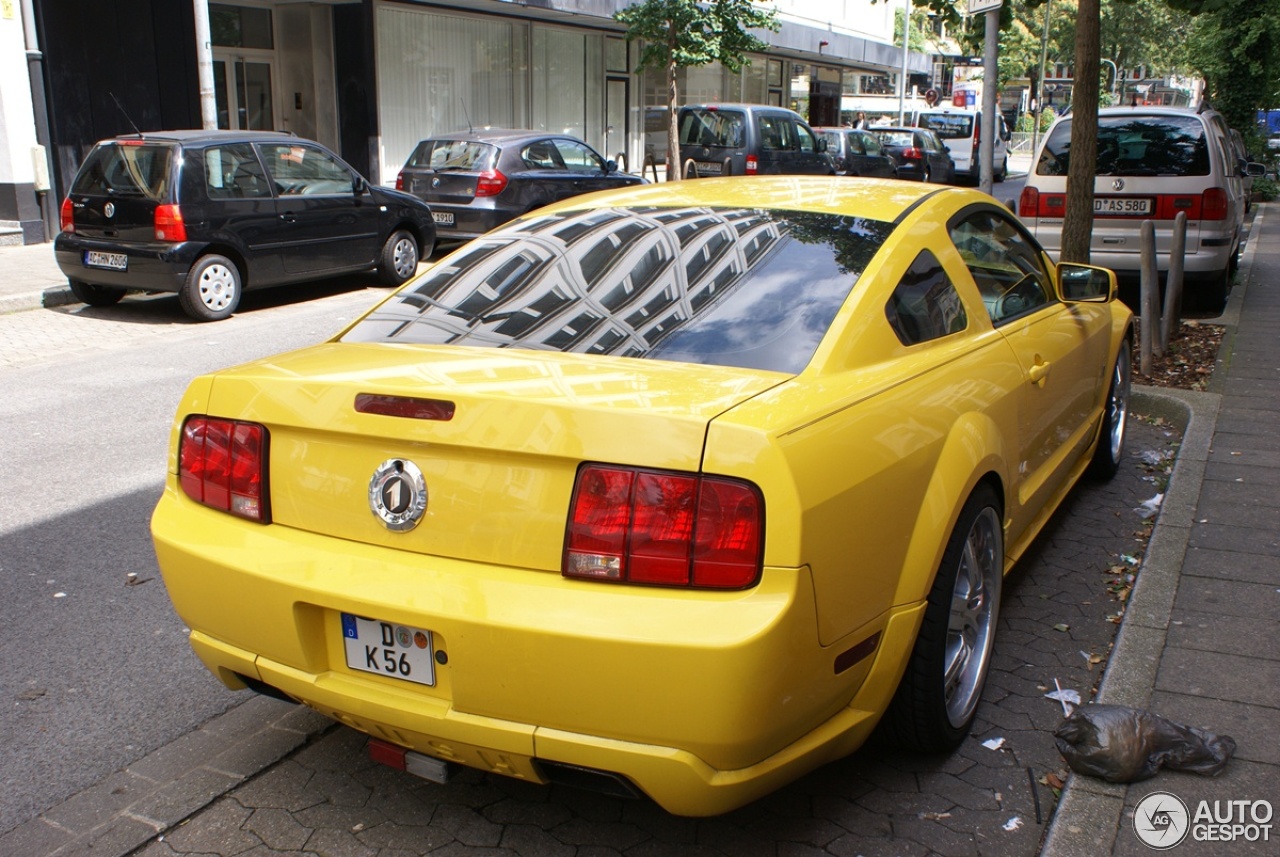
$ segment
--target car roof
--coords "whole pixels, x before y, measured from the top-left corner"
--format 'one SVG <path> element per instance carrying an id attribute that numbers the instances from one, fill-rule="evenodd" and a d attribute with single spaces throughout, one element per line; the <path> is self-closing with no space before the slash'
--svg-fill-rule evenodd
<path id="1" fill-rule="evenodd" d="M 759 208 L 827 214 L 849 214 L 886 222 L 896 222 L 928 197 L 970 195 L 970 202 L 992 202 L 990 197 L 972 189 L 887 179 L 860 178 L 856 182 L 836 177 L 784 175 L 768 176 L 714 178 L 634 186 L 575 197 L 535 211 L 534 215 L 589 208 L 614 207 L 692 207 Z"/>
<path id="2" fill-rule="evenodd" d="M 493 144 L 513 144 L 528 140 L 553 138 L 566 139 L 584 142 L 579 138 L 569 134 L 528 129 L 484 128 L 451 132 L 434 135 L 424 138 L 423 142 L 430 140 L 469 141 Z"/>
<path id="3" fill-rule="evenodd" d="M 180 129 L 146 132 L 116 136 L 102 142 L 143 141 L 174 142 L 186 145 L 193 144 L 258 141 L 276 142 L 286 140 L 301 142 L 312 142 L 289 132 L 261 131 L 238 131 L 218 129 Z"/>
<path id="4" fill-rule="evenodd" d="M 746 112 L 751 111 L 772 111 L 800 115 L 795 111 L 781 106 L 738 102 L 710 102 L 706 103 L 683 105 L 678 109 L 682 112 L 688 110 L 738 110 Z"/>

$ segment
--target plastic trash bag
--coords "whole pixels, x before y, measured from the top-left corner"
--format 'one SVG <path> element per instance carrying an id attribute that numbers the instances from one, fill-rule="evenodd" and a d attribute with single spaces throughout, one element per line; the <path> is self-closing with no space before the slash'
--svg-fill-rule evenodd
<path id="1" fill-rule="evenodd" d="M 1073 771 L 1117 783 L 1137 782 L 1154 776 L 1161 767 L 1215 776 L 1223 770 L 1236 748 L 1236 742 L 1228 736 L 1220 736 L 1202 729 L 1181 725 L 1148 711 L 1113 705 L 1089 704 L 1076 709 L 1055 731 L 1056 745 Z"/>

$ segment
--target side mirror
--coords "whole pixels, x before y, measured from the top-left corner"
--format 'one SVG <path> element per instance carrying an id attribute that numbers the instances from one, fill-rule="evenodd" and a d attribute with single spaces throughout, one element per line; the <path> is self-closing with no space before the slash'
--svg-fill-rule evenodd
<path id="1" fill-rule="evenodd" d="M 353 179 L 352 186 L 352 191 L 354 195 L 358 196 L 368 192 L 368 185 L 366 180 L 361 176 L 357 176 Z"/>
<path id="2" fill-rule="evenodd" d="M 1065 302 L 1087 302 L 1104 303 L 1115 299 L 1117 292 L 1117 281 L 1115 273 L 1109 269 L 1096 266 L 1063 262 L 1056 266 L 1059 294 L 1059 298 Z"/>
<path id="3" fill-rule="evenodd" d="M 818 138 L 816 141 L 816 150 L 820 153 L 827 152 L 829 148 L 828 141 L 824 138 Z"/>
<path id="4" fill-rule="evenodd" d="M 618 165 L 616 161 L 612 159 L 604 161 L 603 168 L 604 173 L 607 174 L 617 171 Z"/>
<path id="5" fill-rule="evenodd" d="M 1245 164 L 1245 175 L 1256 178 L 1265 177 L 1267 172 L 1267 167 L 1263 164 L 1255 162 L 1249 162 Z"/>

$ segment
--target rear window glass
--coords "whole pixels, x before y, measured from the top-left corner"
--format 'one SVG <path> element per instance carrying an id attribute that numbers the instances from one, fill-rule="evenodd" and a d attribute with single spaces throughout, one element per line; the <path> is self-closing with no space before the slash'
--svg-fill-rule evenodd
<path id="1" fill-rule="evenodd" d="M 1195 116 L 1125 116 L 1099 116 L 1098 124 L 1096 174 L 1123 176 L 1204 176 L 1210 173 L 1209 153 L 1203 123 Z M 1071 121 L 1064 121 L 1057 124 L 1048 136 L 1036 170 L 1039 175 L 1066 176 L 1069 168 L 1071 141 Z"/>
<path id="2" fill-rule="evenodd" d="M 679 144 L 684 145 L 696 145 L 722 147 L 740 147 L 745 145 L 745 118 L 743 114 L 733 111 L 690 110 L 679 113 Z"/>
<path id="3" fill-rule="evenodd" d="M 154 143 L 133 144 L 107 143 L 98 146 L 91 152 L 77 176 L 72 189 L 74 194 L 109 195 L 143 197 L 154 200 L 163 200 L 167 194 L 173 145 Z"/>
<path id="4" fill-rule="evenodd" d="M 494 168 L 497 150 L 493 145 L 474 141 L 428 140 L 420 143 L 409 158 L 408 166 L 441 170 L 483 171 Z"/>
<path id="5" fill-rule="evenodd" d="M 909 132 L 879 132 L 878 135 L 880 139 L 885 145 L 909 147 L 915 145 L 913 134 Z"/>
<path id="6" fill-rule="evenodd" d="M 806 366 L 862 272 L 894 227 L 889 223 L 845 216 L 743 209 L 642 209 L 611 209 L 615 217 L 593 231 L 593 240 L 568 243 L 559 237 L 574 220 L 599 220 L 599 210 L 547 215 L 490 234 L 473 242 L 490 251 L 443 259 L 428 278 L 411 284 L 354 326 L 342 341 L 513 347 L 660 359 L 796 373 Z M 680 229 L 692 223 L 698 227 L 682 239 Z"/>
<path id="7" fill-rule="evenodd" d="M 942 140 L 957 139 L 967 139 L 973 135 L 974 117 L 967 114 L 922 114 L 919 119 L 918 126 L 935 131 Z"/>

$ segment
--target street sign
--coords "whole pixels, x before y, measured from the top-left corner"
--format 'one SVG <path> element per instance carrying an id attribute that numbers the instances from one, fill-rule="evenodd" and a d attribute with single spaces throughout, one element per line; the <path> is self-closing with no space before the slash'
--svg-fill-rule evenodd
<path id="1" fill-rule="evenodd" d="M 968 0 L 968 13 L 971 15 L 989 11 L 998 10 L 1003 4 L 1003 0 Z"/>

